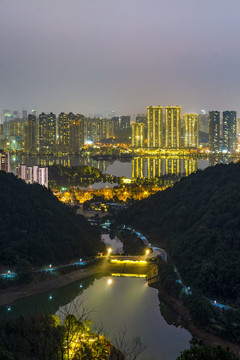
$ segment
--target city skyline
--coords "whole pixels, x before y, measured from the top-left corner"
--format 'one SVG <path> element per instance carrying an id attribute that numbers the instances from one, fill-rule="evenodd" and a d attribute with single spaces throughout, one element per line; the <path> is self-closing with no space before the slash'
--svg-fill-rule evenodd
<path id="1" fill-rule="evenodd" d="M 0 39 L 1 43 L 0 68 L 1 85 L 0 90 L 0 109 L 36 109 L 39 114 L 42 110 L 46 113 L 55 112 L 107 113 L 113 110 L 118 114 L 134 114 L 141 113 L 150 105 L 163 105 L 180 104 L 187 113 L 200 112 L 201 109 L 240 109 L 238 76 L 239 72 L 238 59 L 239 55 L 238 37 L 240 30 L 238 19 L 240 5 L 237 0 L 226 1 L 204 0 L 200 3 L 185 0 L 181 3 L 177 0 L 171 0 L 166 3 L 149 0 L 116 1 L 104 0 L 100 2 L 93 0 L 89 1 L 59 0 L 44 1 L 16 0 L 11 1 L 1 0 L 0 5 Z M 227 26 L 222 26 L 230 19 Z"/>

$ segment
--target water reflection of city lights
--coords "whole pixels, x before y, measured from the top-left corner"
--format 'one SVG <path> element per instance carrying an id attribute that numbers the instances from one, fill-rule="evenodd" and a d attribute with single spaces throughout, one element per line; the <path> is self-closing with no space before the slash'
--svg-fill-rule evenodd
<path id="1" fill-rule="evenodd" d="M 111 285 L 112 283 L 112 279 L 108 279 L 107 282 L 108 285 Z"/>

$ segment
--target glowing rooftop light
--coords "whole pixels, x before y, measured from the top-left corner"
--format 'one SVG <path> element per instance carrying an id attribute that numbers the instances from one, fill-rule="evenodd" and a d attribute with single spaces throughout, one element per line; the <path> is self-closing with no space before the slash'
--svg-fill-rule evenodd
<path id="1" fill-rule="evenodd" d="M 52 300 L 52 295 L 50 295 L 49 298 L 49 300 Z"/>

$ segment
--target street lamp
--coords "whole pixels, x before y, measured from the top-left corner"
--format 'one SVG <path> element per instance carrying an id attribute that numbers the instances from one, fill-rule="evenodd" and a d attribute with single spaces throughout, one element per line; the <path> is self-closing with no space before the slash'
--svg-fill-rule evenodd
<path id="1" fill-rule="evenodd" d="M 112 248 L 108 248 L 107 252 L 108 250 L 108 255 L 110 255 L 112 251 Z"/>
<path id="2" fill-rule="evenodd" d="M 147 255 L 151 252 L 150 251 L 148 248 L 146 251 L 146 255 Z"/>

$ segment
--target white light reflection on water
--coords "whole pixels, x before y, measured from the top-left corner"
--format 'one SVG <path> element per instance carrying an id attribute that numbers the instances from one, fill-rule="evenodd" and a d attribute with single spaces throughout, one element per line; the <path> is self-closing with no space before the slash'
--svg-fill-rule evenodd
<path id="1" fill-rule="evenodd" d="M 86 289 L 83 294 L 75 298 L 73 302 L 68 304 L 69 309 L 77 312 L 84 299 L 84 303 L 89 308 L 95 310 L 88 316 L 97 328 L 104 328 L 103 333 L 112 340 L 119 332 L 119 330 L 126 329 L 129 338 L 140 336 L 143 341 L 147 344 L 147 348 L 142 359 L 155 360 L 175 360 L 182 350 L 189 347 L 189 343 L 191 336 L 189 332 L 182 328 L 167 324 L 160 312 L 158 294 L 157 290 L 146 285 L 146 279 L 126 278 L 114 278 L 110 286 L 108 283 L 109 277 L 104 277 L 98 280 L 95 280 L 93 284 Z M 61 313 L 62 307 L 57 313 Z"/>

